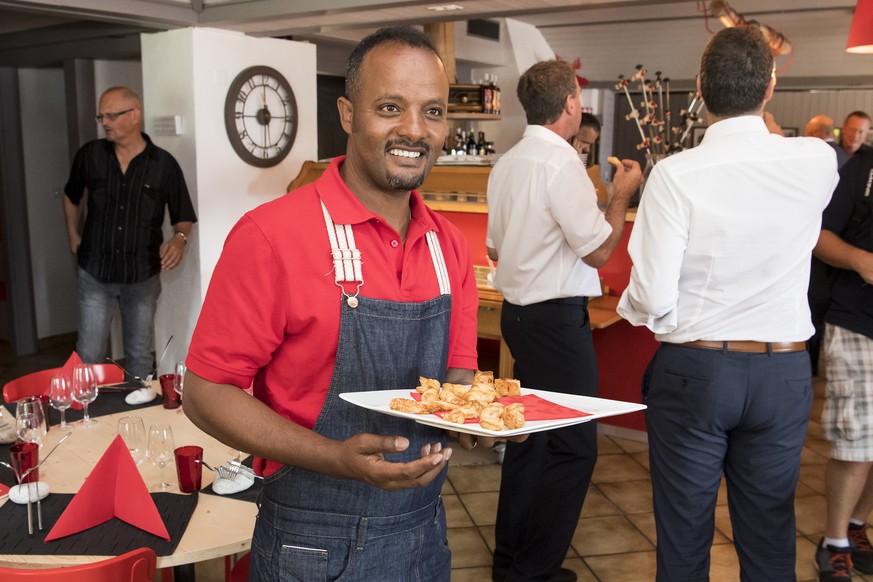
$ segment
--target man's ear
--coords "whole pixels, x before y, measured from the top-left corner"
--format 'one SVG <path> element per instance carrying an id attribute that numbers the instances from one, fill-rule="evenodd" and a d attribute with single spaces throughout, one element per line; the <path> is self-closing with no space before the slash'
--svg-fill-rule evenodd
<path id="1" fill-rule="evenodd" d="M 341 124 L 346 134 L 352 134 L 353 117 L 354 114 L 352 101 L 341 95 L 337 100 L 337 105 Z"/>
<path id="2" fill-rule="evenodd" d="M 771 100 L 774 94 L 776 83 L 776 77 L 774 72 L 768 85 L 767 89 L 765 93 L 764 102 L 765 104 Z"/>

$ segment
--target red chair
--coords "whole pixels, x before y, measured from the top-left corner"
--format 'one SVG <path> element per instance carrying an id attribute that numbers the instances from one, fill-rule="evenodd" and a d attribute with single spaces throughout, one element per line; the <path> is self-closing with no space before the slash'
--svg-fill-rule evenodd
<path id="1" fill-rule="evenodd" d="M 45 394 L 48 390 L 52 375 L 58 373 L 59 367 L 31 373 L 12 380 L 3 386 L 3 398 L 5 403 L 11 403 L 26 397 Z M 124 372 L 113 364 L 92 364 L 97 384 L 102 385 L 119 383 L 124 381 Z"/>
<path id="2" fill-rule="evenodd" d="M 56 369 L 47 369 L 24 375 L 11 381 L 4 385 L 3 390 L 3 398 L 5 403 L 12 403 L 29 396 L 42 395 L 48 391 L 52 375 L 56 373 Z"/>
<path id="3" fill-rule="evenodd" d="M 0 581 L 9 582 L 153 582 L 156 569 L 156 553 L 150 548 L 141 548 L 119 556 L 98 562 L 75 566 L 38 570 L 28 569 L 0 568 Z"/>
<path id="4" fill-rule="evenodd" d="M 249 578 L 248 574 L 249 572 L 250 552 L 248 552 L 237 560 L 232 569 L 227 577 L 227 582 L 247 582 Z"/>

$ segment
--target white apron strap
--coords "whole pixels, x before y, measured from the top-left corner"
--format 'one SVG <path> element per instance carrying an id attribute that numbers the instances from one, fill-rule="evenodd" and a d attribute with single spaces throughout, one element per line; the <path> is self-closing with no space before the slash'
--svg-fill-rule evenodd
<path id="1" fill-rule="evenodd" d="M 439 284 L 440 292 L 441 295 L 447 295 L 451 293 L 451 286 L 444 258 L 438 238 L 435 231 L 431 230 L 426 233 L 426 239 L 429 247 L 432 260 Z"/>
<path id="2" fill-rule="evenodd" d="M 333 270 L 335 274 L 335 282 L 345 296 L 350 307 L 356 307 L 358 303 L 357 296 L 363 283 L 361 255 L 359 250 L 355 248 L 355 244 L 353 232 L 351 225 L 335 225 L 326 207 L 322 200 L 321 204 L 326 227 L 330 242 L 333 261 Z M 355 294 L 350 296 L 341 284 L 345 282 L 357 283 Z"/>
<path id="3" fill-rule="evenodd" d="M 326 227 L 330 242 L 335 276 L 335 282 L 341 289 L 350 307 L 356 307 L 358 303 L 357 296 L 363 283 L 361 254 L 355 246 L 353 231 L 351 225 L 335 225 L 325 205 L 322 200 L 321 204 Z M 447 295 L 451 293 L 451 286 L 444 258 L 438 238 L 434 231 L 427 231 L 426 239 L 437 278 L 441 295 Z M 345 282 L 357 283 L 357 288 L 354 295 L 347 294 L 341 283 Z"/>

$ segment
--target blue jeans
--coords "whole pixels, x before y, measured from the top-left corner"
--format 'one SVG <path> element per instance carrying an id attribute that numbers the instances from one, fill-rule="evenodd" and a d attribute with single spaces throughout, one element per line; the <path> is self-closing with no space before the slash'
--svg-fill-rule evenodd
<path id="1" fill-rule="evenodd" d="M 109 354 L 109 341 L 112 319 L 116 304 L 120 307 L 122 324 L 124 353 L 127 371 L 135 376 L 144 378 L 153 371 L 155 358 L 154 337 L 154 319 L 161 288 L 160 274 L 139 283 L 129 284 L 102 283 L 80 268 L 79 273 L 79 328 L 76 350 L 84 363 L 103 363 Z"/>

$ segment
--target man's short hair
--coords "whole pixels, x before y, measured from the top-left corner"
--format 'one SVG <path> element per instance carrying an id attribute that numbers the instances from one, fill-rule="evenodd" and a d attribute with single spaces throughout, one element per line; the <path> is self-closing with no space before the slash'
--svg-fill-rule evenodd
<path id="1" fill-rule="evenodd" d="M 849 119 L 853 117 L 856 117 L 861 119 L 865 119 L 869 122 L 871 122 L 871 116 L 865 112 L 860 110 L 857 110 L 852 112 L 847 115 L 843 124 L 845 126 Z"/>
<path id="2" fill-rule="evenodd" d="M 355 48 L 348 59 L 345 83 L 345 97 L 353 102 L 360 88 L 361 81 L 360 76 L 360 70 L 365 57 L 371 50 L 380 45 L 388 43 L 394 43 L 413 48 L 420 48 L 430 50 L 441 60 L 441 57 L 431 38 L 421 30 L 410 27 L 387 27 L 378 30 L 364 38 Z M 414 78 L 409 80 L 414 83 Z"/>
<path id="3" fill-rule="evenodd" d="M 708 111 L 712 114 L 721 117 L 730 117 L 750 113 L 760 108 L 764 101 L 767 89 L 772 77 L 774 69 L 772 50 L 758 27 L 748 26 L 723 29 L 711 38 L 701 58 L 700 77 L 701 92 Z"/>
<path id="4" fill-rule="evenodd" d="M 590 113 L 582 113 L 582 117 L 580 123 L 580 129 L 584 127 L 590 127 L 599 134 L 601 133 L 601 124 L 597 118 L 597 117 Z"/>
<path id="5" fill-rule="evenodd" d="M 530 67 L 519 79 L 517 86 L 517 95 L 526 115 L 528 125 L 547 125 L 556 121 L 562 113 L 567 97 L 575 95 L 577 84 L 575 73 L 568 62 L 562 61 L 550 60 L 537 63 Z"/>
<path id="6" fill-rule="evenodd" d="M 107 89 L 101 94 L 101 98 L 106 95 L 112 93 L 118 93 L 123 99 L 134 102 L 137 108 L 141 110 L 142 108 L 142 101 L 138 94 L 130 88 L 123 86 L 115 86 Z"/>

